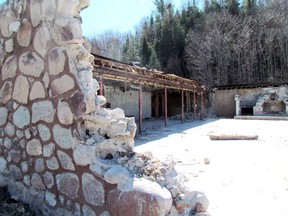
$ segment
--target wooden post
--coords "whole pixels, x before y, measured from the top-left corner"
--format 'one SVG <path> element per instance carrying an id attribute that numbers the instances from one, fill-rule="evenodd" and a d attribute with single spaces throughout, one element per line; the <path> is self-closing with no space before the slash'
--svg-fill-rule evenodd
<path id="1" fill-rule="evenodd" d="M 182 111 L 181 119 L 181 123 L 184 123 L 184 91 L 182 88 L 181 93 L 181 113 Z"/>
<path id="2" fill-rule="evenodd" d="M 139 133 L 142 133 L 142 87 L 140 87 L 138 91 L 139 97 Z"/>
<path id="3" fill-rule="evenodd" d="M 167 88 L 165 85 L 164 90 L 164 105 L 165 119 L 165 127 L 169 126 L 168 125 L 168 116 L 167 101 Z"/>
<path id="4" fill-rule="evenodd" d="M 99 95 L 103 96 L 103 84 L 102 77 L 100 77 L 99 84 Z"/>
<path id="5" fill-rule="evenodd" d="M 190 102 L 191 104 L 190 93 L 189 91 L 185 93 L 186 99 L 186 112 L 189 112 L 191 110 L 191 106 Z"/>
<path id="6" fill-rule="evenodd" d="M 194 99 L 193 97 L 194 105 L 194 119 L 196 119 L 196 93 L 194 90 Z"/>
<path id="7" fill-rule="evenodd" d="M 203 92 L 201 92 L 201 120 L 205 119 L 204 118 L 204 105 Z"/>

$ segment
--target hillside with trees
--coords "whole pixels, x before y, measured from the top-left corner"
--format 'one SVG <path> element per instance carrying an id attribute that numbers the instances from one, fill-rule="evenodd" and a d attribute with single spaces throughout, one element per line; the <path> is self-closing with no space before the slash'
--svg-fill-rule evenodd
<path id="1" fill-rule="evenodd" d="M 95 37 L 92 41 L 94 52 L 115 59 L 126 62 L 139 61 L 142 65 L 200 81 L 210 86 L 218 86 L 252 84 L 281 83 L 288 83 L 288 0 L 245 0 L 241 1 L 233 0 L 204 0 L 204 5 L 201 9 L 197 0 L 191 0 L 180 10 L 175 8 L 172 1 L 166 0 L 153 0 L 157 10 L 151 13 L 151 16 L 142 20 L 135 32 L 130 34 L 108 33 Z"/>

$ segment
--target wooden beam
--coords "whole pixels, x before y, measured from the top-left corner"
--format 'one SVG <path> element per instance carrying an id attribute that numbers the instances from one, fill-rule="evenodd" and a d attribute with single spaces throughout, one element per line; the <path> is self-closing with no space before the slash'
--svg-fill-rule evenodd
<path id="1" fill-rule="evenodd" d="M 256 140 L 258 139 L 258 135 L 232 135 L 222 134 L 220 135 L 210 135 L 210 140 Z"/>
<path id="2" fill-rule="evenodd" d="M 134 82 L 138 80 L 140 81 L 138 82 L 145 83 L 155 86 L 155 85 L 166 86 L 173 89 L 177 89 L 179 90 L 183 89 L 187 91 L 196 91 L 200 92 L 204 91 L 204 87 L 192 80 L 191 79 L 189 83 L 188 81 L 190 80 L 183 78 L 179 77 L 175 78 L 175 77 L 171 75 L 167 75 L 159 74 L 151 72 L 144 74 L 146 73 L 137 73 L 119 69 L 117 68 L 110 68 L 101 67 L 98 65 L 94 65 L 93 75 L 97 77 L 97 75 L 108 79 L 110 78 L 121 81 L 127 80 L 133 82 Z"/>

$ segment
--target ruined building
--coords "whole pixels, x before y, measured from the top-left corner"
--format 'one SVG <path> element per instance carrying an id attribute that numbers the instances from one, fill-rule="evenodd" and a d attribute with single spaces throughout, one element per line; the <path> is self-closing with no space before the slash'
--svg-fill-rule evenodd
<path id="1" fill-rule="evenodd" d="M 196 203 L 200 203 L 205 211 L 209 202 L 203 193 L 192 191 L 182 181 L 181 175 L 173 169 L 173 161 L 160 162 L 151 155 L 138 155 L 133 151 L 136 126 L 134 118 L 127 118 L 122 110 L 100 108 L 107 102 L 103 96 L 97 95 L 98 83 L 92 76 L 92 63 L 94 58 L 89 52 L 83 39 L 81 29 L 80 11 L 89 5 L 89 0 L 10 0 L 0 6 L 0 123 L 0 186 L 7 186 L 13 198 L 29 204 L 35 211 L 37 215 L 97 215 L 106 216 L 121 215 L 130 216 L 143 215 L 148 216 L 180 215 L 196 207 Z"/>

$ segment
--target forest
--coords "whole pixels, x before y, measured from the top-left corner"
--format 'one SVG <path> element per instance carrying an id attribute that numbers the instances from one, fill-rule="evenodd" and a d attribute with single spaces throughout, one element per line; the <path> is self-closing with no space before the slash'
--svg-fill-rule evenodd
<path id="1" fill-rule="evenodd" d="M 176 9 L 172 0 L 153 0 L 157 10 L 152 12 L 150 17 L 143 18 L 133 33 L 122 33 L 111 31 L 101 33 L 90 39 L 93 53 L 128 63 L 132 62 L 140 62 L 143 66 L 199 81 L 210 87 L 241 85 L 282 84 L 288 82 L 288 0 L 191 0 L 187 0 L 181 9 Z M 200 6 L 200 1 L 205 4 Z"/>

